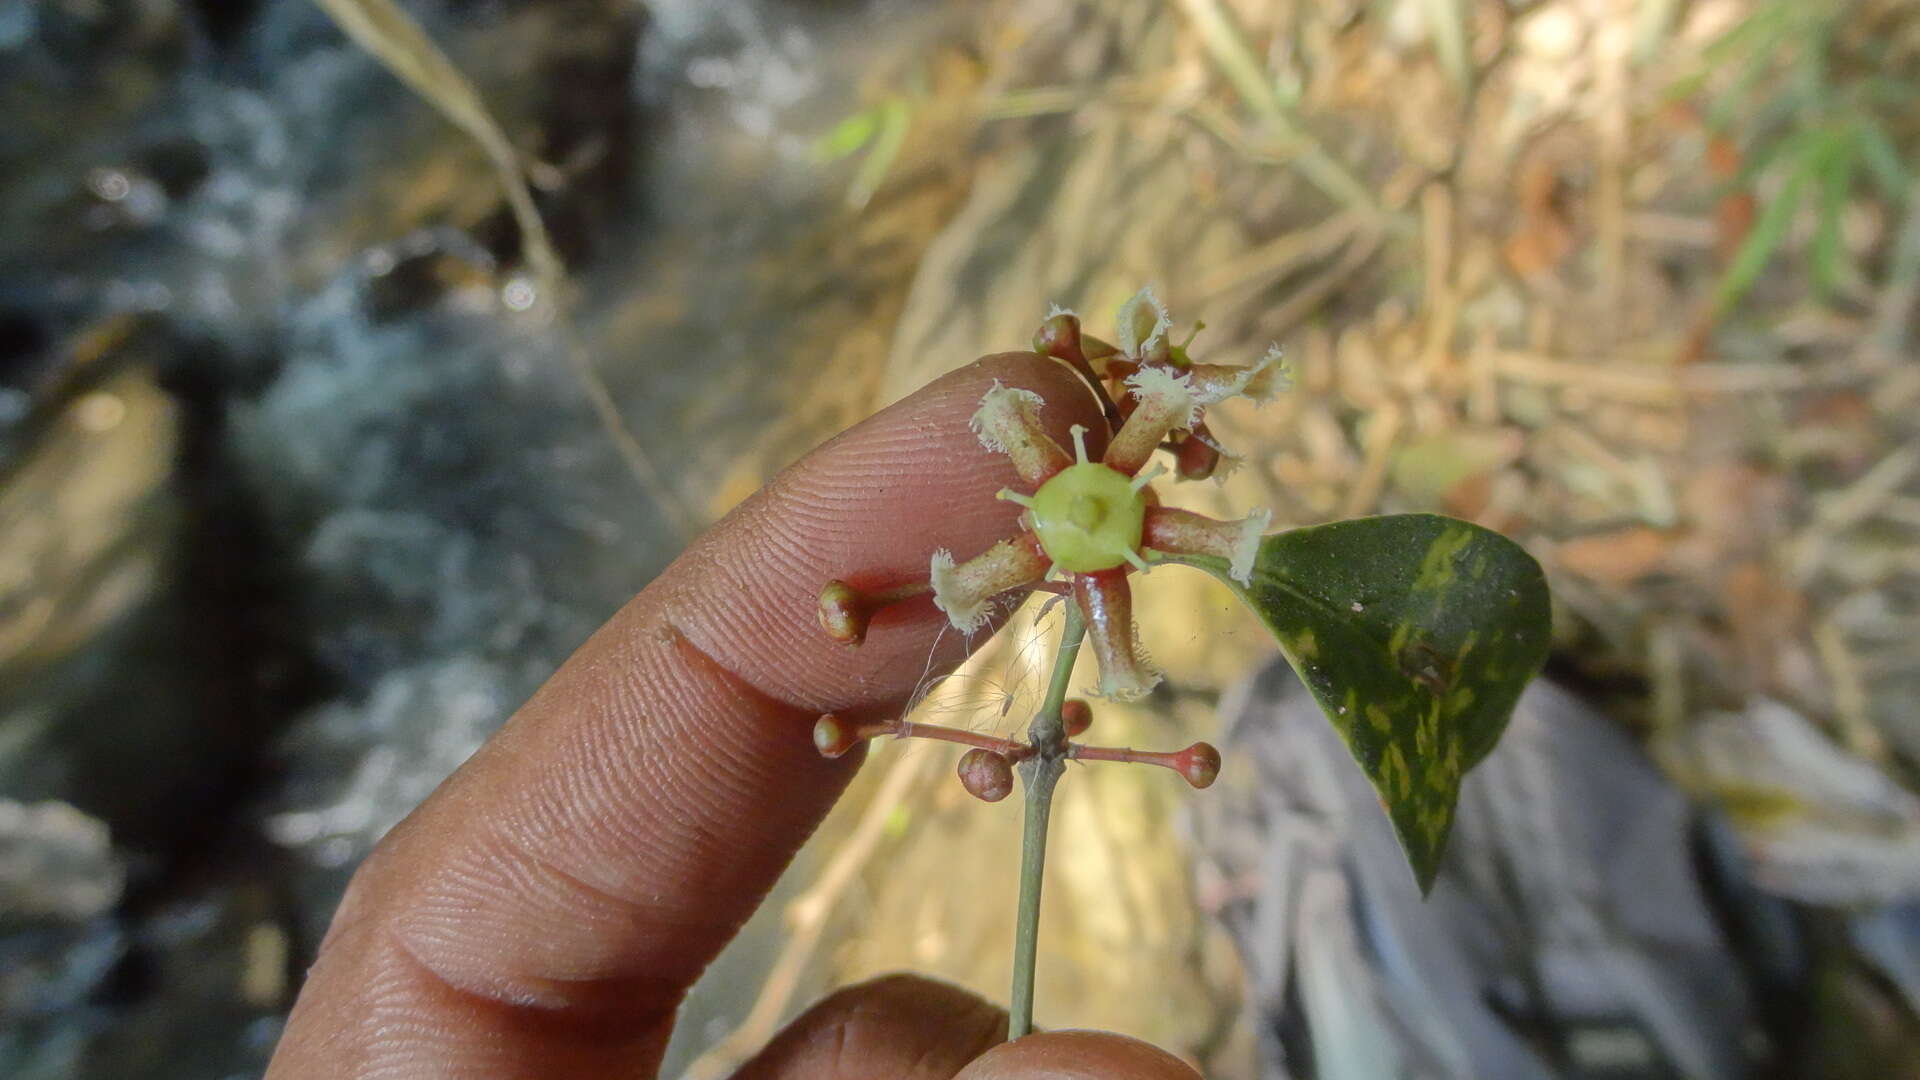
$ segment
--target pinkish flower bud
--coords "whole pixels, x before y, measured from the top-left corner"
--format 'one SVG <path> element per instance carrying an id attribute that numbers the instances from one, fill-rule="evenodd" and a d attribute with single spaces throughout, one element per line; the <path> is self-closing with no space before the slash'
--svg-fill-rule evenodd
<path id="1" fill-rule="evenodd" d="M 863 595 L 839 580 L 829 581 L 821 591 L 818 604 L 818 616 L 821 625 L 833 639 L 844 644 L 859 644 L 864 638 L 869 623 Z"/>
<path id="2" fill-rule="evenodd" d="M 1177 473 L 1181 479 L 1194 481 L 1206 479 L 1213 475 L 1221 460 L 1221 452 L 1200 436 L 1200 429 L 1176 439 L 1174 451 Z"/>
<path id="3" fill-rule="evenodd" d="M 828 713 L 818 719 L 813 730 L 813 738 L 816 748 L 823 757 L 839 758 L 861 741 L 856 735 L 854 727 L 834 714 Z"/>
<path id="4" fill-rule="evenodd" d="M 902 724 L 898 721 L 885 721 L 860 725 L 854 725 L 833 713 L 824 714 L 817 720 L 812 733 L 816 748 L 824 758 L 839 758 L 858 744 L 879 736 L 901 734 Z"/>
<path id="5" fill-rule="evenodd" d="M 1033 348 L 1036 353 L 1068 361 L 1078 367 L 1086 363 L 1081 341 L 1081 323 L 1077 316 L 1068 311 L 1054 311 L 1036 332 L 1033 341 Z"/>
<path id="6" fill-rule="evenodd" d="M 818 601 L 818 618 L 823 629 L 835 640 L 848 645 L 858 645 L 865 639 L 873 615 L 884 608 L 929 591 L 929 586 L 917 583 L 873 592 L 857 589 L 842 581 L 833 580 L 823 588 Z"/>
<path id="7" fill-rule="evenodd" d="M 1205 742 L 1197 742 L 1191 746 L 1173 755 L 1172 765 L 1195 789 L 1203 789 L 1212 785 L 1217 778 L 1221 767 L 1220 753 L 1211 745 Z"/>
<path id="8" fill-rule="evenodd" d="M 1065 701 L 1062 706 L 1061 713 L 1065 733 L 1068 738 L 1075 738 L 1083 734 L 1090 728 L 1093 718 L 1092 710 L 1088 702 L 1078 698 Z"/>
<path id="9" fill-rule="evenodd" d="M 1007 759 L 999 753 L 981 748 L 975 748 L 966 752 L 959 761 L 957 771 L 962 786 L 971 794 L 985 802 L 998 802 L 1010 794 L 1013 786 L 1012 768 Z"/>

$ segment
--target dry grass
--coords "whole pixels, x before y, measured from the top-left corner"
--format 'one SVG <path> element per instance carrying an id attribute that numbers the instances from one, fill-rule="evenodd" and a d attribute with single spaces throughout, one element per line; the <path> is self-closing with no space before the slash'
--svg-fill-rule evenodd
<path id="1" fill-rule="evenodd" d="M 1715 295 L 1751 224 L 1737 209 L 1772 193 L 1716 174 L 1705 160 L 1726 140 L 1751 146 L 1764 132 L 1717 132 L 1666 94 L 1750 3 L 1675 5 L 1563 0 L 1512 15 L 1503 3 L 1413 4 L 1427 15 L 1458 13 L 1455 44 L 1356 4 L 1060 1 L 983 13 L 972 45 L 987 73 L 972 125 L 957 119 L 944 138 L 971 144 L 971 195 L 928 250 L 895 333 L 888 397 L 972 356 L 1021 344 L 1050 299 L 1079 309 L 1095 329 L 1139 281 L 1161 285 L 1177 316 L 1207 322 L 1195 353 L 1240 362 L 1281 340 L 1299 373 L 1299 390 L 1263 412 L 1226 412 L 1216 427 L 1247 464 L 1227 482 L 1175 496 L 1204 509 L 1267 503 L 1286 524 L 1391 510 L 1440 509 L 1516 535 L 1548 565 L 1559 601 L 1559 655 L 1651 739 L 1681 739 L 1706 711 L 1774 697 L 1822 723 L 1840 746 L 1913 783 L 1920 733 L 1902 702 L 1914 690 L 1909 632 L 1920 623 L 1913 369 L 1914 220 L 1864 193 L 1846 207 L 1848 254 L 1871 282 L 1860 302 L 1818 299 L 1806 266 L 1817 223 L 1796 221 L 1744 303 L 1718 310 Z M 1150 648 L 1168 661 L 1186 702 L 1203 702 L 1265 651 L 1258 633 L 1232 620 L 1205 587 L 1156 574 L 1141 617 Z M 1164 1002 L 1165 983 L 1132 984 L 1110 964 L 1109 911 L 1050 929 L 1054 946 L 1088 970 L 1052 991 L 1075 1000 L 1074 1020 L 1150 1032 L 1204 1059 L 1220 1031 L 1197 1014 L 1176 1023 L 1124 1000 Z M 923 888 L 880 895 L 846 975 L 906 962 L 996 989 L 966 957 L 996 944 L 962 941 L 939 953 L 887 926 L 971 926 L 951 905 L 928 912 Z M 1205 966 L 1192 939 L 1148 920 L 1127 925 L 1154 978 Z M 978 814 L 941 825 L 940 850 L 989 860 L 997 840 Z M 1204 726 L 1204 706 L 1173 713 Z M 1061 906 L 1102 904 L 1069 891 Z"/>
<path id="2" fill-rule="evenodd" d="M 1266 503 L 1286 525 L 1389 510 L 1440 509 L 1516 535 L 1547 564 L 1560 602 L 1559 655 L 1656 741 L 1680 739 L 1706 710 L 1774 697 L 1821 723 L 1838 745 L 1913 785 L 1920 759 L 1911 635 L 1920 627 L 1920 378 L 1909 363 L 1920 271 L 1920 186 L 1901 205 L 1863 190 L 1841 199 L 1837 233 L 1811 204 L 1778 220 L 1778 241 L 1737 297 L 1726 290 L 1779 183 L 1741 164 L 1770 137 L 1763 118 L 1716 127 L 1711 101 L 1740 71 L 1714 73 L 1675 98 L 1668 91 L 1704 68 L 1707 48 L 1762 1 L 1548 0 L 1516 13 L 1494 0 L 1391 3 L 1205 0 L 1012 0 L 964 9 L 926 63 L 949 74 L 888 143 L 886 167 L 852 176 L 857 198 L 822 255 L 828 266 L 901 250 L 916 272 L 874 306 L 821 306 L 812 338 L 843 341 L 813 391 L 835 415 L 858 413 L 974 356 L 1024 344 L 1050 300 L 1079 308 L 1095 329 L 1142 280 L 1159 284 L 1179 317 L 1207 322 L 1195 353 L 1237 363 L 1280 340 L 1300 379 L 1297 391 L 1263 412 L 1226 410 L 1215 426 L 1246 464 L 1224 484 L 1178 494 L 1203 510 Z M 1075 1004 L 1067 1019 L 1145 1034 L 1217 1065 L 1231 977 L 1189 911 L 1178 857 L 1113 856 L 1167 830 L 1175 802 L 1132 782 L 1067 784 L 1089 833 L 1063 853 L 1049 941 L 1062 957 L 1040 999 Z M 804 956 L 846 978 L 905 963 L 997 991 L 995 922 L 978 911 L 1012 901 L 977 883 L 942 894 L 940 868 L 895 853 L 879 871 L 834 879 L 866 900 L 803 930 Z M 1156 573 L 1141 622 L 1182 690 L 1170 715 L 1113 713 L 1116 727 L 1205 726 L 1207 699 L 1268 649 L 1207 587 Z M 453 71 L 403 26 L 373 35 L 390 3 L 320 1 L 488 151 L 518 212 L 525 193 L 518 157 Z M 990 810 L 952 814 L 939 785 L 883 799 L 947 865 L 1003 858 L 1007 831 Z M 1912 3 L 1872 0 L 1859 13 L 1898 49 L 1920 52 Z M 722 487 L 740 494 L 792 453 L 793 432 L 777 432 Z M 1808 262 L 1838 241 L 1859 287 L 1822 295 Z M 789 970 L 744 1036 L 750 1041 L 791 997 Z M 903 86 L 875 85 L 874 103 L 906 100 Z M 855 838 L 856 866 L 875 848 L 865 824 Z M 1175 982 L 1199 1008 L 1165 1009 Z M 1920 132 L 1897 130 L 1910 160 Z"/>

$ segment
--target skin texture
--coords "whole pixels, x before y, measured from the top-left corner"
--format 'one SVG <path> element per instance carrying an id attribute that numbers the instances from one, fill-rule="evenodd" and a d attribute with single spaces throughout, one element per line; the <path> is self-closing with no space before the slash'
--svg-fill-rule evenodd
<path id="1" fill-rule="evenodd" d="M 967 648 L 925 597 L 880 614 L 859 649 L 837 645 L 818 628 L 814 609 L 821 583 L 839 577 L 879 586 L 923 577 L 936 547 L 968 555 L 1015 531 L 1017 508 L 992 496 L 1016 480 L 1005 457 L 982 450 L 966 422 L 995 379 L 1043 394 L 1047 426 L 1064 443 L 1072 422 L 1099 428 L 1097 406 L 1066 367 L 1028 354 L 998 354 L 945 377 L 812 452 L 714 527 L 582 646 L 508 724 L 379 845 L 352 880 L 291 1016 L 268 1077 L 545 1078 L 654 1076 L 683 993 L 750 914 L 858 768 L 860 754 L 827 761 L 814 752 L 808 732 L 823 711 L 857 722 L 897 713 L 925 671 L 950 669 Z M 1130 1039 L 1087 1033 L 1041 1034 L 979 1056 L 997 1039 L 998 1011 L 959 990 L 908 976 L 863 985 L 826 999 L 775 1040 L 742 1074 L 749 1077 L 1034 1076 L 1192 1077 L 1176 1060 Z"/>

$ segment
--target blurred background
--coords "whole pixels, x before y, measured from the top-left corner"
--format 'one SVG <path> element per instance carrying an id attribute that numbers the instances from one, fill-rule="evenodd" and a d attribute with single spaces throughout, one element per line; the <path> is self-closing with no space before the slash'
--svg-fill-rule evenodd
<path id="1" fill-rule="evenodd" d="M 1282 526 L 1383 511 L 1437 509 L 1508 532 L 1546 564 L 1557 599 L 1555 660 L 1500 751 L 1468 783 L 1453 857 L 1431 904 L 1417 904 L 1369 799 L 1273 660 L 1271 639 L 1201 575 L 1157 574 L 1139 590 L 1143 638 L 1171 679 L 1140 707 L 1101 706 L 1101 742 L 1175 746 L 1207 736 L 1228 750 L 1222 785 L 1200 794 L 1151 769 L 1078 769 L 1060 788 L 1038 998 L 1042 1026 L 1104 1026 L 1157 1041 L 1221 1077 L 1920 1076 L 1920 364 L 1920 4 L 1910 0 L 322 0 L 0 0 L 0 1076 L 221 1078 L 257 1074 L 356 861 L 686 541 L 810 446 L 945 369 L 1024 343 L 1055 301 L 1104 336 L 1121 299 L 1152 282 L 1204 359 L 1243 364 L 1279 341 L 1298 382 L 1276 405 L 1209 415 L 1242 466 L 1170 498 L 1214 513 L 1266 504 Z M 883 748 L 762 912 L 691 997 L 666 1075 L 717 1078 L 822 990 L 886 970 L 917 968 L 1005 996 L 1020 810 L 966 798 L 942 749 Z M 1011 731 L 1039 696 L 1047 626 L 1027 616 L 922 705 L 948 722 Z"/>

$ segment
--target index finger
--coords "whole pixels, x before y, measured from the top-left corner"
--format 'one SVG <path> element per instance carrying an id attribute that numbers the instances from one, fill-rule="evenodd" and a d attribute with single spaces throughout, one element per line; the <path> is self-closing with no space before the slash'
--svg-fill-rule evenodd
<path id="1" fill-rule="evenodd" d="M 858 573 L 882 584 L 924 579 L 931 553 L 947 546 L 963 559 L 1013 531 L 1016 509 L 993 496 L 1016 477 L 1005 459 L 982 449 L 967 421 L 995 380 L 1038 391 L 1048 403 L 1041 416 L 1063 443 L 1071 423 L 1094 424 L 1100 410 L 1071 370 L 1033 354 L 992 356 L 947 376 L 816 450 L 717 525 L 588 641 L 493 739 L 387 838 L 354 878 L 291 1017 L 270 1076 L 318 1075 L 321 1069 L 364 1075 L 614 1075 L 655 1069 L 681 995 L 750 913 L 850 778 L 854 762 L 822 760 L 807 733 L 827 710 L 856 719 L 900 710 L 923 674 L 956 664 L 967 646 L 925 598 L 883 613 L 859 649 L 840 647 L 818 628 L 814 606 L 825 581 Z"/>

